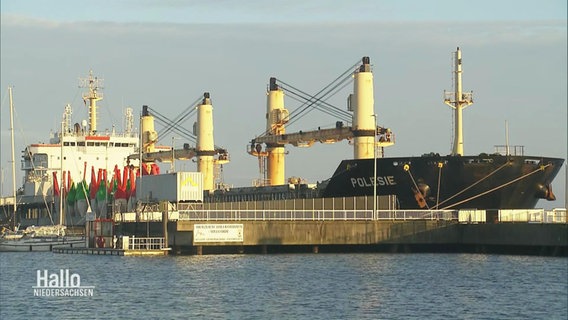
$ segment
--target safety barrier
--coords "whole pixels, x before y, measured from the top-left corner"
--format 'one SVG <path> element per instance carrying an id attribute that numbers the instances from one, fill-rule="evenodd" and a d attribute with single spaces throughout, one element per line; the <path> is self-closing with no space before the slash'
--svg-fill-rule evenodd
<path id="1" fill-rule="evenodd" d="M 268 220 L 283 221 L 326 221 L 359 220 L 363 221 L 374 220 L 457 220 L 461 223 L 486 223 L 486 210 L 354 210 L 207 210 L 196 209 L 192 210 L 168 211 L 168 220 L 173 221 L 181 220 L 186 221 L 264 221 Z M 534 209 L 511 210 L 503 209 L 498 211 L 498 222 L 506 223 L 513 222 L 538 223 L 567 223 L 567 216 L 566 209 L 552 209 L 554 210 Z M 113 219 L 117 222 L 162 222 L 162 212 L 138 212 L 116 213 Z"/>
<path id="2" fill-rule="evenodd" d="M 123 250 L 162 250 L 164 247 L 164 237 L 143 237 L 125 236 L 122 237 L 123 245 Z"/>
<path id="3" fill-rule="evenodd" d="M 517 222 L 540 223 L 567 223 L 567 216 L 565 207 L 560 209 L 546 210 L 542 209 L 512 210 L 499 210 L 499 222 Z"/>
<path id="4" fill-rule="evenodd" d="M 264 221 L 268 220 L 285 221 L 322 221 L 371 220 L 457 220 L 458 216 L 457 211 L 449 210 L 379 210 L 375 211 L 371 210 L 236 210 L 232 211 L 222 210 L 181 210 L 179 213 L 179 220 L 200 221 Z"/>

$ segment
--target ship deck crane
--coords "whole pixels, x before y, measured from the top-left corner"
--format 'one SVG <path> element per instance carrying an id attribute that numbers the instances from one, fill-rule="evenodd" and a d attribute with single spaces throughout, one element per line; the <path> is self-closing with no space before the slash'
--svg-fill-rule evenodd
<path id="1" fill-rule="evenodd" d="M 320 129 L 311 131 L 300 131 L 295 133 L 291 133 L 278 135 L 270 135 L 258 137 L 251 140 L 251 143 L 249 153 L 256 153 L 256 145 L 261 144 L 286 145 L 288 144 L 297 147 L 310 147 L 317 142 L 326 144 L 338 142 L 344 140 L 352 140 L 356 134 L 354 128 L 350 126 L 344 127 L 342 123 L 338 122 L 335 128 Z M 390 129 L 377 126 L 375 133 L 378 137 L 376 144 L 377 147 L 385 147 L 394 145 L 394 135 Z"/>
<path id="2" fill-rule="evenodd" d="M 284 159 L 285 153 L 284 146 L 288 144 L 299 147 L 311 147 L 315 142 L 326 143 L 334 143 L 346 139 L 354 144 L 354 159 L 372 158 L 376 156 L 377 147 L 382 151 L 383 147 L 394 145 L 394 136 L 390 129 L 376 126 L 376 115 L 374 111 L 373 82 L 369 58 L 364 56 L 355 73 L 351 68 L 314 96 L 308 96 L 306 106 L 299 112 L 301 113 L 311 107 L 318 108 L 324 108 L 337 115 L 350 118 L 352 125 L 346 127 L 342 121 L 336 122 L 335 128 L 327 128 L 309 131 L 301 131 L 293 133 L 285 133 L 285 127 L 292 118 L 284 107 L 284 91 L 276 82 L 276 78 L 271 78 L 267 94 L 266 133 L 252 139 L 247 149 L 248 153 L 259 158 L 259 164 L 261 175 L 268 185 L 279 185 L 284 184 Z M 333 94 L 332 90 L 345 87 L 347 79 L 354 78 L 354 89 L 348 100 L 348 112 L 337 108 L 331 109 L 322 99 Z"/>
<path id="3" fill-rule="evenodd" d="M 159 114 L 156 110 L 151 110 L 157 115 L 159 120 L 166 124 L 170 124 L 166 131 L 174 130 L 195 141 L 197 147 L 190 147 L 189 143 L 185 143 L 182 149 L 175 149 L 173 145 L 170 147 L 160 147 L 155 145 L 158 140 L 158 134 L 154 129 L 154 115 L 151 115 L 147 106 L 143 106 L 142 121 L 142 150 L 141 154 L 134 154 L 127 157 L 130 159 L 137 159 L 142 157 L 142 161 L 145 165 L 157 162 L 169 162 L 173 163 L 174 159 L 183 160 L 189 160 L 195 157 L 197 158 L 197 171 L 203 173 L 203 186 L 204 190 L 213 190 L 215 187 L 215 182 L 219 177 L 215 177 L 215 172 L 221 172 L 217 167 L 229 162 L 229 154 L 226 149 L 214 145 L 213 138 L 213 121 L 211 100 L 208 92 L 205 92 L 201 101 L 198 105 L 186 114 L 180 115 L 172 122 L 167 121 L 167 118 Z M 194 111 L 193 110 L 197 110 L 197 121 L 193 127 L 194 131 L 192 135 L 185 129 L 181 129 L 180 122 Z"/>

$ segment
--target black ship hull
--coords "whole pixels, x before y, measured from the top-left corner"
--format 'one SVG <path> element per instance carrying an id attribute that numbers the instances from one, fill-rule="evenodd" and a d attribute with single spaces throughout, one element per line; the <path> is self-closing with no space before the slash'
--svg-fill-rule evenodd
<path id="1" fill-rule="evenodd" d="M 450 156 L 428 155 L 419 157 L 381 158 L 376 159 L 376 176 L 372 159 L 342 161 L 322 193 L 322 197 L 362 196 L 375 194 L 373 179 L 376 180 L 376 195 L 396 195 L 399 209 L 519 209 L 534 208 L 540 199 L 554 200 L 551 183 L 563 164 L 564 159 L 539 157 L 490 155 L 470 156 Z"/>

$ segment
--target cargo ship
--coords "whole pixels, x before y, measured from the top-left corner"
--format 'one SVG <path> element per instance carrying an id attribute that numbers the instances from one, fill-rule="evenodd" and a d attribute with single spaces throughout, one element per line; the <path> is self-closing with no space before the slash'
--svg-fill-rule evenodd
<path id="1" fill-rule="evenodd" d="M 351 127 L 338 122 L 334 128 L 286 133 L 285 128 L 290 113 L 284 108 L 284 92 L 273 77 L 270 82 L 266 111 L 267 126 L 264 134 L 252 140 L 249 147 L 249 153 L 264 162 L 266 180 L 261 181 L 271 187 L 252 187 L 226 191 L 216 190 L 211 201 L 245 201 L 249 199 L 329 198 L 381 196 L 390 196 L 394 203 L 388 209 L 525 209 L 534 208 L 540 199 L 555 200 L 551 184 L 563 164 L 564 159 L 524 155 L 524 146 L 500 146 L 494 153 L 471 156 L 463 156 L 462 110 L 473 103 L 473 93 L 462 91 L 462 64 L 461 51 L 458 47 L 454 54 L 454 92 L 444 92 L 444 102 L 454 109 L 455 128 L 453 149 L 450 155 L 442 156 L 432 153 L 417 157 L 383 157 L 383 148 L 394 145 L 394 134 L 390 129 L 376 126 L 376 115 L 374 111 L 373 78 L 369 57 L 364 57 L 356 70 L 348 75 L 354 78 L 353 92 L 348 98 L 348 111 L 352 112 Z M 333 143 L 344 139 L 349 140 L 354 147 L 354 158 L 342 161 L 330 178 L 313 187 L 291 180 L 291 187 L 284 186 L 284 145 L 310 145 L 316 142 Z M 308 101 L 309 105 L 317 104 L 321 99 L 311 96 Z"/>
<path id="2" fill-rule="evenodd" d="M 158 145 L 158 135 L 154 128 L 154 116 L 151 108 L 143 107 L 139 133 L 135 131 L 131 108 L 126 110 L 126 129 L 124 133 L 97 130 L 96 102 L 102 99 L 98 79 L 91 74 L 83 83 L 88 90 L 82 97 L 89 106 L 89 121 L 72 125 L 70 107 L 66 107 L 60 132 L 52 135 L 50 143 L 28 145 L 23 153 L 22 169 L 25 173 L 25 182 L 17 197 L 20 223 L 40 225 L 56 213 L 64 224 L 83 221 L 88 207 L 99 217 L 110 217 L 112 213 L 134 211 L 145 199 L 152 200 L 152 191 L 137 190 L 146 177 L 160 175 L 158 163 L 196 158 L 197 168 L 201 178 L 187 176 L 193 186 L 198 186 L 200 195 L 191 199 L 192 204 L 210 208 L 228 204 L 233 208 L 240 208 L 254 202 L 263 201 L 263 206 L 270 207 L 269 202 L 291 199 L 318 200 L 359 197 L 387 199 L 382 209 L 533 209 L 540 199 L 555 200 L 551 184 L 564 162 L 561 158 L 523 155 L 523 147 L 505 146 L 493 153 L 474 156 L 463 156 L 462 111 L 473 102 L 473 94 L 462 90 L 461 50 L 457 48 L 454 57 L 455 88 L 453 92 L 445 92 L 444 102 L 455 111 L 454 145 L 450 155 L 429 154 L 409 157 L 384 157 L 384 148 L 395 144 L 394 131 L 376 125 L 373 76 L 369 57 L 365 57 L 342 75 L 353 81 L 353 92 L 348 96 L 346 109 L 340 113 L 349 115 L 348 121 L 338 121 L 333 128 L 319 128 L 313 131 L 285 132 L 292 117 L 284 106 L 285 88 L 290 86 L 272 77 L 267 92 L 266 131 L 248 142 L 248 154 L 258 158 L 261 176 L 252 186 L 230 187 L 217 181 L 220 166 L 230 161 L 227 150 L 214 144 L 212 103 L 208 92 L 196 106 L 197 120 L 194 126 L 195 148 L 186 144 L 180 149 Z M 285 178 L 285 145 L 308 146 L 316 142 L 331 143 L 347 139 L 354 148 L 353 159 L 343 160 L 328 180 L 311 184 L 299 178 Z M 327 91 L 321 95 L 308 95 L 303 108 L 329 107 L 324 100 Z M 171 199 L 176 202 L 188 199 Z M 343 82 L 335 87 L 345 86 Z"/>

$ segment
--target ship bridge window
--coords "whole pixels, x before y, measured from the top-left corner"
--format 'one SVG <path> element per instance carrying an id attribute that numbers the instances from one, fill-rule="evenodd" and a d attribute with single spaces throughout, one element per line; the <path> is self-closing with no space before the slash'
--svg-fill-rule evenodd
<path id="1" fill-rule="evenodd" d="M 113 142 L 109 142 L 109 146 L 112 147 L 114 146 L 114 143 Z"/>
<path id="2" fill-rule="evenodd" d="M 75 146 L 77 144 L 74 142 L 70 142 L 71 147 L 72 146 Z"/>
<path id="3" fill-rule="evenodd" d="M 85 146 L 85 142 L 83 141 L 81 142 L 77 142 L 77 146 L 83 146 L 84 147 Z"/>
<path id="4" fill-rule="evenodd" d="M 70 143 L 68 142 L 63 142 L 63 145 L 66 146 L 70 146 Z"/>
<path id="5" fill-rule="evenodd" d="M 101 146 L 101 143 L 99 142 L 95 142 L 94 145 L 97 146 Z"/>
<path id="6" fill-rule="evenodd" d="M 36 167 L 47 167 L 48 162 L 48 158 L 47 154 L 43 153 L 38 153 L 33 155 L 33 166 Z"/>
<path id="7" fill-rule="evenodd" d="M 128 143 L 121 143 L 121 146 L 124 147 L 128 147 Z"/>
<path id="8" fill-rule="evenodd" d="M 87 146 L 94 146 L 94 142 L 87 142 Z"/>

